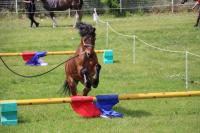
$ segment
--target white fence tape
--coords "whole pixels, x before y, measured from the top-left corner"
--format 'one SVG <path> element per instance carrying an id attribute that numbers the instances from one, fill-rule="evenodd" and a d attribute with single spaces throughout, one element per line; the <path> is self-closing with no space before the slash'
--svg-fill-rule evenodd
<path id="1" fill-rule="evenodd" d="M 166 52 L 177 53 L 184 53 L 186 51 L 177 51 L 165 49 L 154 46 L 146 42 L 138 37 L 136 37 L 137 39 L 138 40 L 144 44 L 155 49 Z"/>
<path id="2" fill-rule="evenodd" d="M 200 58 L 200 55 L 189 52 L 187 53 L 189 54 Z"/>
<path id="3" fill-rule="evenodd" d="M 150 44 L 141 39 L 137 36 L 135 35 L 131 35 L 123 34 L 115 30 L 109 23 L 104 21 L 100 19 L 99 18 L 99 22 L 106 24 L 107 28 L 107 34 L 108 34 L 108 31 L 110 29 L 111 29 L 112 32 L 120 36 L 131 38 L 133 38 L 133 50 L 132 48 L 133 56 L 133 64 L 135 64 L 136 60 L 136 47 L 135 49 L 136 44 L 136 40 L 137 40 L 146 45 L 157 50 L 167 52 L 174 53 L 178 53 L 185 54 L 185 88 L 188 89 L 188 54 L 193 55 L 191 56 L 195 56 L 199 58 L 200 58 L 200 55 L 192 53 L 186 50 L 187 51 L 182 51 L 174 50 L 164 49 Z M 107 36 L 106 40 L 107 39 L 108 40 L 108 35 Z M 108 44 L 108 42 L 107 40 L 107 42 Z M 109 45 L 107 44 L 107 46 Z M 108 28 L 109 26 L 109 29 Z"/>

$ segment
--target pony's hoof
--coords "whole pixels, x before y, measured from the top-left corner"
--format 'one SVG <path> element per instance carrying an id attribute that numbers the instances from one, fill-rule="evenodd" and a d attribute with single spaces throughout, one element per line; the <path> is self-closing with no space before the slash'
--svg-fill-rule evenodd
<path id="1" fill-rule="evenodd" d="M 92 83 L 92 87 L 95 88 L 97 88 L 99 84 L 99 80 L 94 80 Z"/>
<path id="2" fill-rule="evenodd" d="M 95 81 L 94 81 L 92 85 L 93 88 L 97 88 L 99 83 L 99 80 Z"/>
<path id="3" fill-rule="evenodd" d="M 197 23 L 196 25 L 195 23 L 194 27 L 198 27 Z"/>
<path id="4" fill-rule="evenodd" d="M 56 28 L 57 26 L 57 24 L 53 24 L 53 28 Z"/>
<path id="5" fill-rule="evenodd" d="M 36 27 L 39 27 L 39 23 L 36 23 Z"/>

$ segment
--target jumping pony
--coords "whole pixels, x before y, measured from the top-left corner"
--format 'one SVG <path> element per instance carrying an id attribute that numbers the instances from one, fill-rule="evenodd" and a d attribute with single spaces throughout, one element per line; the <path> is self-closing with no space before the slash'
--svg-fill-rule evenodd
<path id="1" fill-rule="evenodd" d="M 199 6 L 198 12 L 199 12 L 196 23 L 194 26 L 195 27 L 197 27 L 199 25 L 200 17 L 200 8 Z M 196 1 L 195 5 L 191 8 L 193 9 L 198 5 L 200 5 L 200 0 L 193 0 Z M 182 4 L 183 4 L 189 0 L 182 0 L 181 3 Z"/>
<path id="2" fill-rule="evenodd" d="M 63 86 L 63 91 L 66 95 L 67 91 L 68 93 L 73 95 L 73 96 L 77 95 L 77 86 L 80 81 L 84 86 L 83 92 L 82 96 L 87 96 L 92 87 L 95 88 L 98 86 L 99 82 L 99 75 L 101 67 L 101 66 L 98 61 L 97 55 L 94 50 L 95 46 L 95 41 L 96 37 L 95 28 L 88 24 L 82 23 L 78 23 L 76 27 L 79 31 L 81 38 L 80 44 L 75 53 L 76 58 L 74 58 L 66 62 L 65 66 L 66 80 Z"/>
<path id="3" fill-rule="evenodd" d="M 64 11 L 68 9 L 76 10 L 76 20 L 75 22 L 77 23 L 81 21 L 82 17 L 82 11 L 81 11 L 83 4 L 83 0 L 39 0 L 43 3 L 43 7 L 48 11 L 49 11 L 50 16 L 53 22 L 53 27 L 56 27 L 57 25 L 57 23 L 55 17 L 54 11 Z"/>

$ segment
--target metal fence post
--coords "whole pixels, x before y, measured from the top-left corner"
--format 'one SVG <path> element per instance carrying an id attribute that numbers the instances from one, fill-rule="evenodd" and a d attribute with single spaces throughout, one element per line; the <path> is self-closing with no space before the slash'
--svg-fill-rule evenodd
<path id="1" fill-rule="evenodd" d="M 120 14 L 122 14 L 122 0 L 120 0 Z"/>
<path id="2" fill-rule="evenodd" d="M 18 0 L 15 0 L 15 9 L 17 16 L 18 14 Z"/>

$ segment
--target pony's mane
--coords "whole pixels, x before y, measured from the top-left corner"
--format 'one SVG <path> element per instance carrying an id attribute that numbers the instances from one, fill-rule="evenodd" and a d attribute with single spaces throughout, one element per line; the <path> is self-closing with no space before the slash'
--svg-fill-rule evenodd
<path id="1" fill-rule="evenodd" d="M 96 30 L 92 25 L 80 22 L 80 23 L 77 24 L 76 27 L 79 31 L 80 36 L 82 37 L 87 36 L 91 36 L 95 37 L 96 35 L 95 30 Z"/>

